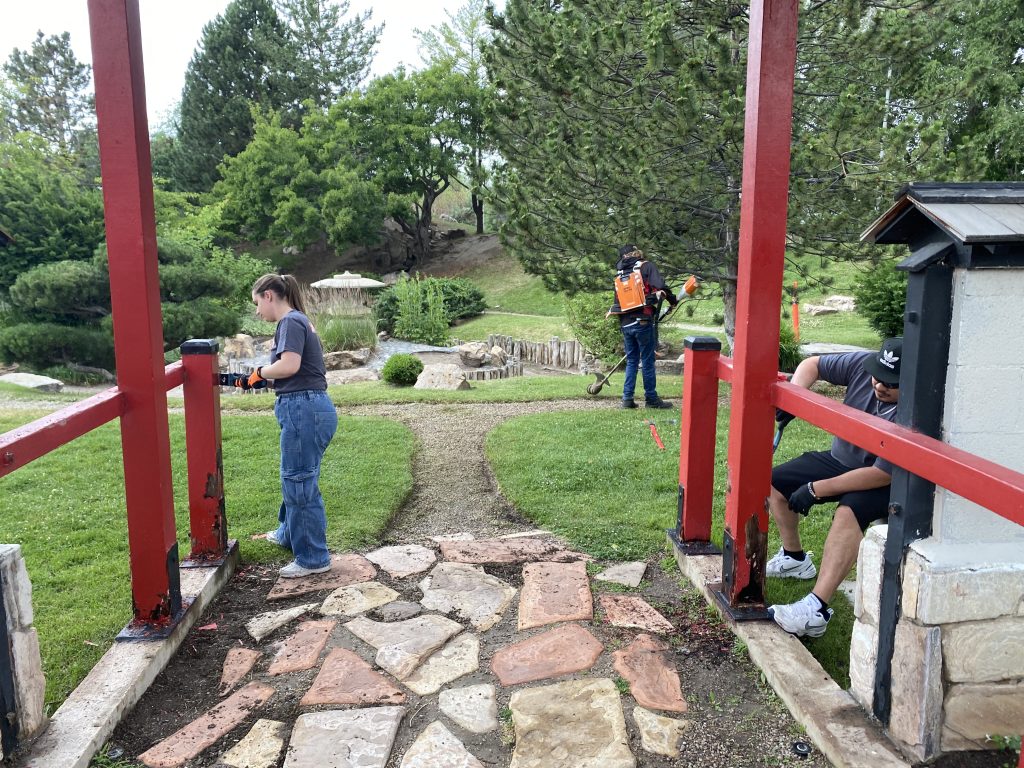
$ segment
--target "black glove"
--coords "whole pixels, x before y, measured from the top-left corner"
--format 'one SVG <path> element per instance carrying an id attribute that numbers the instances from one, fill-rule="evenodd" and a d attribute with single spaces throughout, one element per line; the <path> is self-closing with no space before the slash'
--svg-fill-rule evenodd
<path id="1" fill-rule="evenodd" d="M 778 429 L 783 429 L 792 421 L 796 418 L 794 415 L 787 412 L 780 408 L 776 408 L 776 412 L 775 419 Z"/>
<path id="2" fill-rule="evenodd" d="M 810 482 L 798 488 L 790 495 L 788 501 L 790 509 L 794 512 L 804 516 L 807 516 L 812 506 L 823 501 L 812 492 L 812 483 Z"/>

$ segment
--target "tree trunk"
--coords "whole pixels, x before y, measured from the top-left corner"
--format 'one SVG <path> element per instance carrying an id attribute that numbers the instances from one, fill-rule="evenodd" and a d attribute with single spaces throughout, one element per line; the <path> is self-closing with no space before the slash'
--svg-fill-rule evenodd
<path id="1" fill-rule="evenodd" d="M 735 343 L 737 291 L 737 285 L 735 271 L 735 266 L 728 266 L 729 276 L 721 282 L 723 294 L 724 313 L 724 329 L 731 356 L 735 356 Z"/>
<path id="2" fill-rule="evenodd" d="M 476 234 L 479 235 L 483 234 L 484 230 L 483 218 L 484 204 L 483 198 L 474 193 L 471 196 L 472 208 L 476 218 Z"/>

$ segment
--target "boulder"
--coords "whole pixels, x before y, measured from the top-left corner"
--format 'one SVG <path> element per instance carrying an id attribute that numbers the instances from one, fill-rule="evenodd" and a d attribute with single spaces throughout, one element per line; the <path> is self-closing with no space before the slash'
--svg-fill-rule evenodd
<path id="1" fill-rule="evenodd" d="M 818 316 L 838 313 L 840 311 L 832 306 L 808 304 L 805 303 L 801 309 L 802 313 L 809 316 Z"/>
<path id="2" fill-rule="evenodd" d="M 222 344 L 221 353 L 224 358 L 249 359 L 254 357 L 256 353 L 255 346 L 255 341 L 252 336 L 245 334 L 237 334 L 236 336 L 224 339 Z"/>
<path id="3" fill-rule="evenodd" d="M 372 381 L 378 381 L 380 377 L 378 372 L 367 368 L 357 368 L 341 371 L 327 371 L 326 377 L 328 386 L 341 385 L 357 382 Z"/>
<path id="4" fill-rule="evenodd" d="M 363 366 L 367 363 L 371 352 L 369 348 L 362 348 L 358 350 L 345 350 L 334 352 L 324 353 L 324 362 L 325 366 L 328 371 L 341 370 L 346 370 Z"/>
<path id="5" fill-rule="evenodd" d="M 490 351 L 491 365 L 497 367 L 505 367 L 507 360 L 507 354 L 504 349 L 496 345 L 491 347 Z"/>
<path id="6" fill-rule="evenodd" d="M 39 392 L 50 393 L 57 393 L 62 391 L 64 386 L 63 382 L 49 377 L 26 373 L 10 373 L 0 376 L 0 382 L 11 384 L 31 389 Z"/>
<path id="7" fill-rule="evenodd" d="M 485 342 L 468 342 L 457 347 L 460 359 L 464 365 L 475 368 L 490 364 L 490 350 Z"/>
<path id="8" fill-rule="evenodd" d="M 422 389 L 459 390 L 471 388 L 466 378 L 465 374 L 456 364 L 433 364 L 425 366 L 413 388 Z"/>
<path id="9" fill-rule="evenodd" d="M 855 297 L 843 295 L 831 295 L 821 302 L 826 306 L 834 308 L 839 311 L 846 312 L 855 311 L 856 307 L 856 302 Z"/>

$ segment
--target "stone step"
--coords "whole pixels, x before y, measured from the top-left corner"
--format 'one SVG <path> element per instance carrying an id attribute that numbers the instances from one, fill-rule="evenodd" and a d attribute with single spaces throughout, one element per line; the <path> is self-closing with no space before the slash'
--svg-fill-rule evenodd
<path id="1" fill-rule="evenodd" d="M 628 647 L 613 653 L 614 668 L 630 685 L 630 693 L 642 706 L 665 711 L 687 712 L 687 704 L 682 695 L 679 675 L 671 662 L 669 646 L 659 639 L 646 635 L 638 635 Z"/>
<path id="2" fill-rule="evenodd" d="M 259 651 L 238 647 L 230 648 L 226 655 L 220 682 L 220 692 L 222 696 L 229 691 L 249 673 L 256 662 L 263 655 Z"/>
<path id="3" fill-rule="evenodd" d="M 335 705 L 353 705 L 364 706 L 385 704 L 392 705 L 403 704 L 406 699 L 406 694 L 383 675 L 374 670 L 354 652 L 341 648 L 334 648 L 329 653 L 311 687 L 300 701 L 300 706 Z"/>
<path id="4" fill-rule="evenodd" d="M 674 627 L 666 618 L 639 596 L 627 595 L 603 594 L 599 599 L 601 606 L 605 613 L 606 618 L 614 627 L 637 628 L 647 631 L 661 633 L 669 633 L 674 632 Z"/>
<path id="5" fill-rule="evenodd" d="M 588 669 L 595 663 L 603 649 L 601 643 L 586 629 L 576 624 L 567 624 L 506 647 L 496 652 L 492 658 L 491 669 L 504 687 L 560 676 Z"/>
<path id="6" fill-rule="evenodd" d="M 476 631 L 485 631 L 499 622 L 504 612 L 511 603 L 516 593 L 516 589 L 494 576 L 487 574 L 478 566 L 462 563 L 441 563 L 435 567 L 429 576 L 420 582 L 420 588 L 423 593 L 422 604 L 425 608 L 448 614 L 455 612 L 462 618 L 469 621 Z"/>
<path id="7" fill-rule="evenodd" d="M 585 562 L 566 563 L 536 562 L 523 566 L 524 585 L 520 597 L 518 624 L 519 630 L 565 621 L 590 621 L 593 617 L 593 602 Z"/>
<path id="8" fill-rule="evenodd" d="M 426 571 L 436 562 L 436 556 L 433 550 L 417 545 L 402 545 L 383 547 L 366 554 L 366 558 L 386 572 L 393 578 L 399 579 Z"/>
<path id="9" fill-rule="evenodd" d="M 399 768 L 484 768 L 483 764 L 470 753 L 459 739 L 454 736 L 440 721 L 434 721 L 428 725 L 404 755 Z"/>
<path id="10" fill-rule="evenodd" d="M 400 705 L 340 711 L 332 710 L 304 714 L 297 717 L 283 768 L 385 768 L 401 721 L 406 709 Z"/>
<path id="11" fill-rule="evenodd" d="M 272 676 L 311 669 L 315 666 L 328 641 L 330 635 L 337 623 L 333 620 L 303 622 L 292 635 L 285 639 L 268 669 L 267 674 Z"/>
<path id="12" fill-rule="evenodd" d="M 343 586 L 373 580 L 376 576 L 376 568 L 363 556 L 351 553 L 331 556 L 331 570 L 320 574 L 315 574 L 300 578 L 279 578 L 267 597 L 268 601 L 280 600 L 327 589 L 333 590 Z"/>
<path id="13" fill-rule="evenodd" d="M 462 625 L 438 615 L 428 615 L 391 623 L 375 622 L 364 617 L 359 617 L 343 625 L 357 637 L 377 649 L 376 664 L 400 680 L 406 680 L 424 660 L 440 648 L 452 637 L 462 631 Z"/>

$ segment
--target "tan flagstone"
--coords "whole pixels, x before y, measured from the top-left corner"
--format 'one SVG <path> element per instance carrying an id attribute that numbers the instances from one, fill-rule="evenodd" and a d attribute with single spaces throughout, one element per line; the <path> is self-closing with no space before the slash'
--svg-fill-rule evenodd
<path id="1" fill-rule="evenodd" d="M 304 614 L 313 610 L 317 607 L 317 603 L 309 603 L 282 610 L 262 613 L 257 615 L 246 624 L 246 628 L 250 635 L 258 642 L 272 633 L 277 629 Z"/>
<path id="2" fill-rule="evenodd" d="M 151 768 L 179 768 L 202 752 L 244 721 L 246 717 L 265 703 L 275 691 L 271 686 L 254 682 L 248 684 L 201 716 L 139 756 L 140 761 Z"/>
<path id="3" fill-rule="evenodd" d="M 368 617 L 376 621 L 387 622 L 395 622 L 412 618 L 422 613 L 423 607 L 418 603 L 397 600 L 381 606 L 368 612 Z"/>
<path id="4" fill-rule="evenodd" d="M 376 575 L 376 568 L 361 555 L 351 553 L 332 555 L 331 560 L 331 571 L 300 578 L 279 578 L 267 597 L 268 601 L 288 598 L 312 592 L 336 588 L 362 582 L 373 580 Z"/>
<path id="5" fill-rule="evenodd" d="M 560 545 L 532 538 L 508 540 L 493 539 L 470 541 L 447 541 L 440 544 L 443 558 L 449 561 L 476 564 L 503 564 L 529 562 L 541 560 L 564 548 Z"/>
<path id="6" fill-rule="evenodd" d="M 628 562 L 616 564 L 593 576 L 597 580 L 611 582 L 634 588 L 639 587 L 647 568 L 647 564 L 643 562 Z"/>
<path id="7" fill-rule="evenodd" d="M 270 665 L 267 672 L 268 675 L 276 675 L 309 669 L 316 665 L 320 655 L 326 645 L 330 635 L 337 622 L 332 619 L 322 621 L 308 621 L 301 623 L 294 633 L 285 639 Z"/>
<path id="8" fill-rule="evenodd" d="M 443 686 L 478 669 L 480 644 L 476 635 L 465 631 L 448 642 L 445 646 L 433 654 L 404 681 L 404 685 L 414 692 L 422 696 L 437 692 Z"/>
<path id="9" fill-rule="evenodd" d="M 287 734 L 287 726 L 283 722 L 259 718 L 246 736 L 231 749 L 220 757 L 218 765 L 222 764 L 234 768 L 274 768 L 278 763 L 278 759 L 284 747 Z"/>
<path id="10" fill-rule="evenodd" d="M 386 704 L 403 704 L 407 698 L 404 692 L 382 675 L 374 670 L 354 652 L 343 648 L 334 648 L 328 654 L 312 685 L 300 702 L 300 706 L 329 705 L 355 705 L 364 706 Z"/>
<path id="11" fill-rule="evenodd" d="M 586 629 L 576 624 L 568 624 L 540 634 L 497 651 L 492 658 L 491 668 L 504 687 L 558 676 L 589 669 L 596 661 L 602 651 L 601 643 Z"/>
<path id="12" fill-rule="evenodd" d="M 378 649 L 376 663 L 399 680 L 407 679 L 423 661 L 442 646 L 450 638 L 462 631 L 462 625 L 441 616 L 425 615 L 403 621 L 387 623 L 375 622 L 364 617 L 359 617 L 345 624 L 346 628 L 365 642 Z"/>
<path id="13" fill-rule="evenodd" d="M 574 680 L 516 691 L 512 696 L 510 703 L 515 731 L 515 748 L 509 768 L 553 768 L 570 765 L 574 768 L 635 768 L 636 762 L 630 751 L 620 696 L 613 682 L 606 678 L 588 680 Z"/>
<path id="14" fill-rule="evenodd" d="M 248 674 L 258 659 L 262 656 L 261 652 L 251 649 L 240 647 L 234 647 L 228 650 L 223 667 L 220 683 L 220 694 L 224 695 L 229 691 Z"/>
<path id="15" fill-rule="evenodd" d="M 520 597 L 518 616 L 518 626 L 520 630 L 563 621 L 584 621 L 593 619 L 593 602 L 585 564 L 581 562 L 561 563 L 537 562 L 523 566 L 523 587 Z"/>
<path id="16" fill-rule="evenodd" d="M 341 615 L 354 616 L 392 602 L 401 596 L 398 592 L 376 581 L 371 581 L 340 587 L 332 592 L 324 602 L 320 609 L 320 613 L 327 615 Z"/>
<path id="17" fill-rule="evenodd" d="M 641 736 L 641 745 L 644 750 L 651 753 L 673 758 L 678 756 L 680 752 L 680 742 L 683 734 L 690 725 L 689 721 L 670 718 L 658 715 L 640 706 L 635 706 L 633 712 L 633 716 Z"/>
<path id="18" fill-rule="evenodd" d="M 302 714 L 295 723 L 283 768 L 385 768 L 405 709 L 399 705 L 338 711 L 332 710 Z"/>
<path id="19" fill-rule="evenodd" d="M 403 578 L 410 575 L 420 573 L 430 568 L 436 561 L 436 556 L 433 550 L 419 545 L 399 545 L 383 547 L 366 554 L 366 559 L 375 564 L 388 573 L 392 578 Z"/>
<path id="20" fill-rule="evenodd" d="M 440 721 L 435 721 L 427 726 L 404 755 L 399 768 L 483 768 L 483 764 L 470 753 L 459 739 L 452 734 Z"/>
<path id="21" fill-rule="evenodd" d="M 496 692 L 495 687 L 489 684 L 480 684 L 457 688 L 448 688 L 440 692 L 438 703 L 439 710 L 460 727 L 473 733 L 480 734 L 498 729 Z"/>
<path id="22" fill-rule="evenodd" d="M 445 613 L 456 612 L 479 631 L 486 631 L 501 620 L 502 615 L 516 594 L 515 588 L 494 576 L 485 573 L 481 567 L 462 563 L 440 563 L 419 585 L 423 593 L 422 604 L 425 608 Z"/>
<path id="23" fill-rule="evenodd" d="M 668 645 L 657 638 L 641 634 L 627 648 L 613 652 L 614 668 L 630 685 L 630 693 L 641 706 L 666 711 L 687 712 L 687 704 L 682 695 L 679 675 L 667 658 Z"/>
<path id="24" fill-rule="evenodd" d="M 607 619 L 613 626 L 638 628 L 647 631 L 661 633 L 669 633 L 674 631 L 674 627 L 666 618 L 638 596 L 627 595 L 602 594 L 599 598 L 601 606 L 605 613 Z"/>

